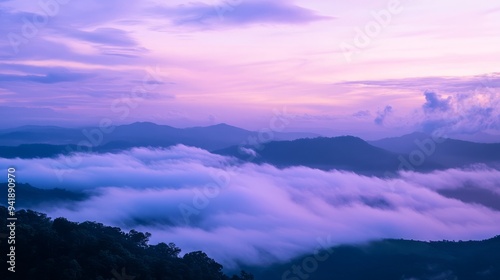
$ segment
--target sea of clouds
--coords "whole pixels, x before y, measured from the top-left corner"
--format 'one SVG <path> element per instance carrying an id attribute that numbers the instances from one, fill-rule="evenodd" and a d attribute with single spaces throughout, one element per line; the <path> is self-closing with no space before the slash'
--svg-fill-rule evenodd
<path id="1" fill-rule="evenodd" d="M 54 218 L 62 216 L 74 221 L 95 221 L 129 230 L 133 228 L 152 233 L 151 243 L 174 242 L 186 252 L 202 250 L 219 262 L 230 268 L 238 264 L 256 265 L 288 260 L 299 255 L 313 252 L 316 248 L 348 243 L 358 243 L 383 238 L 397 238 L 427 240 L 475 240 L 489 238 L 500 234 L 500 212 L 479 204 L 467 203 L 441 195 L 438 191 L 463 188 L 471 185 L 488 191 L 493 195 L 500 195 L 500 171 L 486 168 L 453 169 L 428 173 L 401 172 L 397 178 L 386 179 L 333 170 L 329 172 L 305 167 L 279 169 L 273 166 L 239 162 L 235 159 L 212 154 L 204 150 L 180 145 L 167 149 L 138 148 L 114 154 L 78 154 L 51 159 L 0 159 L 0 165 L 16 167 L 18 181 L 40 188 L 63 188 L 93 194 L 89 199 L 69 205 L 57 204 L 33 209 L 45 213 Z"/>

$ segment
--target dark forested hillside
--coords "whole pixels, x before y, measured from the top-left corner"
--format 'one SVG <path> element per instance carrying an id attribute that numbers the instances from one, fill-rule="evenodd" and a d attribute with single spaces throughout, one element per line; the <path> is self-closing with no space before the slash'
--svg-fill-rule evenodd
<path id="1" fill-rule="evenodd" d="M 43 214 L 28 210 L 17 211 L 15 255 L 16 255 L 15 273 L 7 271 L 6 254 L 2 253 L 0 259 L 4 264 L 0 274 L 0 279 L 48 279 L 52 280 L 91 279 L 134 279 L 233 280 L 250 280 L 254 279 L 269 280 L 277 279 L 298 280 L 328 280 L 332 279 L 345 280 L 407 280 L 411 279 L 460 280 L 476 279 L 493 280 L 500 280 L 500 236 L 485 241 L 435 242 L 427 242 L 400 240 L 384 240 L 362 245 L 340 246 L 318 251 L 313 255 L 300 257 L 283 264 L 271 264 L 261 267 L 244 267 L 253 274 L 242 271 L 239 276 L 234 275 L 230 277 L 223 273 L 222 266 L 201 251 L 188 253 L 181 257 L 181 249 L 172 243 L 147 244 L 150 234 L 132 230 L 127 233 L 118 228 L 92 222 L 75 223 L 63 218 L 52 219 Z M 6 228 L 2 227 L 0 234 L 0 247 L 2 252 L 9 252 Z M 4 207 L 0 207 L 0 219 L 6 221 L 8 210 Z"/>
<path id="2" fill-rule="evenodd" d="M 0 279 L 6 280 L 15 279 L 37 280 L 108 279 L 154 279 L 159 280 L 163 279 L 202 280 L 252 280 L 253 276 L 244 272 L 239 276 L 229 277 L 222 272 L 222 266 L 201 251 L 189 253 L 180 258 L 181 249 L 172 244 L 161 243 L 154 245 L 148 245 L 149 233 L 144 233 L 133 230 L 127 233 L 118 228 L 92 222 L 75 223 L 63 218 L 57 218 L 53 220 L 44 214 L 28 210 L 16 211 L 15 260 L 15 273 L 7 270 L 6 254 L 10 248 L 7 237 L 6 227 L 2 226 L 0 233 L 1 262 L 3 267 L 0 273 Z M 8 210 L 4 207 L 0 207 L 0 219 L 7 221 Z"/>
<path id="3" fill-rule="evenodd" d="M 500 280 L 500 236 L 491 239 L 482 241 L 468 241 L 452 242 L 448 241 L 426 242 L 403 240 L 383 240 L 364 245 L 349 246 L 345 245 L 326 249 L 313 255 L 297 258 L 285 264 L 273 265 L 266 268 L 245 268 L 255 275 L 255 279 L 266 280 L 280 279 L 285 280 L 364 280 L 368 279 L 374 280 Z"/>

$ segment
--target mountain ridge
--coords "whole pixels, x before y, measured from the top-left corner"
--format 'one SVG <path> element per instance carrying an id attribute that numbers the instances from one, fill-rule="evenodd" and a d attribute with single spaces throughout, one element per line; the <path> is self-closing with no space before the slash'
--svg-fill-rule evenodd
<path id="1" fill-rule="evenodd" d="M 72 128 L 37 126 L 25 126 L 13 129 L 0 130 L 0 146 L 18 146 L 24 144 L 78 145 L 83 141 L 89 142 L 94 146 L 104 145 L 111 142 L 124 141 L 130 142 L 132 145 L 147 146 L 169 146 L 173 144 L 185 144 L 198 147 L 209 150 L 219 149 L 240 143 L 259 136 L 259 132 L 247 130 L 224 123 L 203 127 L 178 128 L 166 125 L 162 125 L 149 122 L 134 122 L 134 123 L 105 128 L 93 127 Z M 278 140 L 293 139 L 304 136 L 304 137 L 315 136 L 314 134 L 291 132 L 276 132 L 273 137 Z"/>
<path id="2" fill-rule="evenodd" d="M 363 174 L 372 175 L 382 175 L 387 172 L 396 172 L 399 168 L 400 162 L 396 154 L 371 145 L 359 137 L 351 136 L 340 136 L 338 137 L 323 137 L 298 139 L 289 141 L 275 141 L 262 144 L 254 147 L 248 146 L 235 146 L 213 152 L 215 153 L 228 156 L 232 156 L 245 161 L 251 161 L 257 163 L 268 163 L 279 167 L 304 166 L 326 170 L 337 169 L 351 171 Z M 430 163 L 419 167 L 419 170 L 428 170 L 438 167 Z M 252 149 L 256 155 L 249 154 L 248 149 Z"/>

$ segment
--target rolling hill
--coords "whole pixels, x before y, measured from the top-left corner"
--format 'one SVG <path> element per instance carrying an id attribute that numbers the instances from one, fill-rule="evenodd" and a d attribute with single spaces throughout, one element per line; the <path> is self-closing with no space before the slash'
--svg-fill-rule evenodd
<path id="1" fill-rule="evenodd" d="M 382 175 L 387 172 L 394 172 L 399 169 L 401 163 L 396 154 L 374 146 L 359 138 L 351 136 L 344 136 L 332 138 L 321 137 L 310 139 L 300 139 L 289 141 L 275 141 L 263 144 L 259 147 L 248 147 L 234 146 L 229 148 L 216 151 L 217 154 L 232 156 L 244 160 L 259 163 L 268 163 L 279 167 L 300 166 L 304 166 L 326 170 L 337 169 L 357 172 L 358 173 L 372 175 Z M 431 163 L 428 163 L 418 167 L 421 170 L 428 170 L 441 167 Z M 255 158 L 248 153 L 252 153 L 249 149 L 256 153 Z"/>
<path id="2" fill-rule="evenodd" d="M 492 165 L 500 164 L 500 143 L 477 143 L 445 138 L 439 139 L 437 142 L 432 140 L 432 137 L 423 133 L 412 133 L 401 137 L 389 138 L 368 142 L 372 145 L 398 154 L 403 154 L 407 155 L 413 153 L 420 153 L 425 155 L 427 161 L 431 161 L 443 166 L 450 167 L 461 167 L 478 163 Z"/>
<path id="3" fill-rule="evenodd" d="M 245 267 L 245 270 L 250 271 L 258 279 L 264 280 L 281 279 L 295 280 L 300 279 L 328 280 L 332 279 L 343 280 L 363 280 L 367 279 L 384 280 L 432 279 L 439 280 L 456 279 L 493 280 L 500 279 L 500 236 L 488 240 L 452 242 L 448 241 L 428 242 L 405 240 L 382 240 L 363 245 L 345 245 L 329 248 L 324 248 L 323 252 L 303 256 L 286 263 L 271 265 L 264 267 Z"/>

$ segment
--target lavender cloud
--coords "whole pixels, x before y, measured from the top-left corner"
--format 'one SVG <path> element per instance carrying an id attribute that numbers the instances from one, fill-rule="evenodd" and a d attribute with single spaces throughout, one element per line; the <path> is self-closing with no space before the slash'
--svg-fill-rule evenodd
<path id="1" fill-rule="evenodd" d="M 442 77 L 427 77 L 407 78 L 397 79 L 375 80 L 351 81 L 342 83 L 340 84 L 355 85 L 376 86 L 395 89 L 414 89 L 420 91 L 427 91 L 432 88 L 435 91 L 444 92 L 448 94 L 463 92 L 471 92 L 487 88 L 494 91 L 500 87 L 500 73 L 488 73 L 488 74 L 472 76 Z"/>
<path id="2" fill-rule="evenodd" d="M 369 110 L 361 110 L 357 112 L 352 114 L 353 117 L 360 118 L 365 118 L 370 116 L 371 114 Z"/>
<path id="3" fill-rule="evenodd" d="M 445 99 L 439 97 L 435 92 L 427 91 L 423 94 L 425 95 L 426 102 L 423 106 L 424 111 L 428 111 L 432 112 L 437 111 L 446 111 L 450 109 L 451 96 Z"/>
<path id="4" fill-rule="evenodd" d="M 452 137 L 465 138 L 469 135 L 474 135 L 482 133 L 487 133 L 484 137 L 478 136 L 478 139 L 494 139 L 494 136 L 487 138 L 487 134 L 500 135 L 500 98 L 498 89 L 500 88 L 500 73 L 491 73 L 483 75 L 458 77 L 427 77 L 383 80 L 373 81 L 354 81 L 341 83 L 341 85 L 362 86 L 369 86 L 379 90 L 391 90 L 412 91 L 416 94 L 423 96 L 423 101 L 419 109 L 405 116 L 405 126 L 413 126 L 415 130 L 431 133 L 438 130 Z M 375 124 L 382 124 L 386 116 L 385 111 L 379 111 L 375 120 Z M 407 93 L 405 99 L 413 95 Z M 389 102 L 398 102 L 392 100 Z"/>
<path id="5" fill-rule="evenodd" d="M 110 44 L 120 46 L 136 46 L 137 42 L 126 32 L 122 30 L 114 28 L 98 28 L 92 31 L 72 30 L 65 30 L 67 35 L 74 38 L 95 43 L 104 44 Z"/>
<path id="6" fill-rule="evenodd" d="M 423 119 L 420 125 L 423 131 L 428 132 L 439 130 L 449 134 L 473 134 L 486 131 L 500 131 L 500 99 L 497 93 L 493 91 L 475 91 L 467 93 L 459 93 L 445 98 L 434 92 L 425 92 L 426 101 L 423 106 Z"/>
<path id="7" fill-rule="evenodd" d="M 0 81 L 5 82 L 27 82 L 44 83 L 48 84 L 64 82 L 71 82 L 84 80 L 92 76 L 91 74 L 81 73 L 75 73 L 64 69 L 61 71 L 53 72 L 49 72 L 43 75 L 16 75 L 0 74 Z"/>
<path id="8" fill-rule="evenodd" d="M 393 112 L 393 110 L 392 106 L 387 106 L 383 109 L 385 110 L 379 111 L 377 112 L 377 116 L 374 120 L 375 124 L 379 125 L 383 125 L 386 118 L 389 114 Z"/>
<path id="9" fill-rule="evenodd" d="M 173 7 L 158 7 L 154 8 L 154 14 L 170 17 L 174 25 L 196 26 L 206 28 L 217 26 L 239 26 L 262 23 L 289 24 L 300 24 L 329 19 L 329 17 L 319 15 L 314 11 L 294 5 L 286 1 L 228 1 L 215 4 L 195 3 Z"/>

